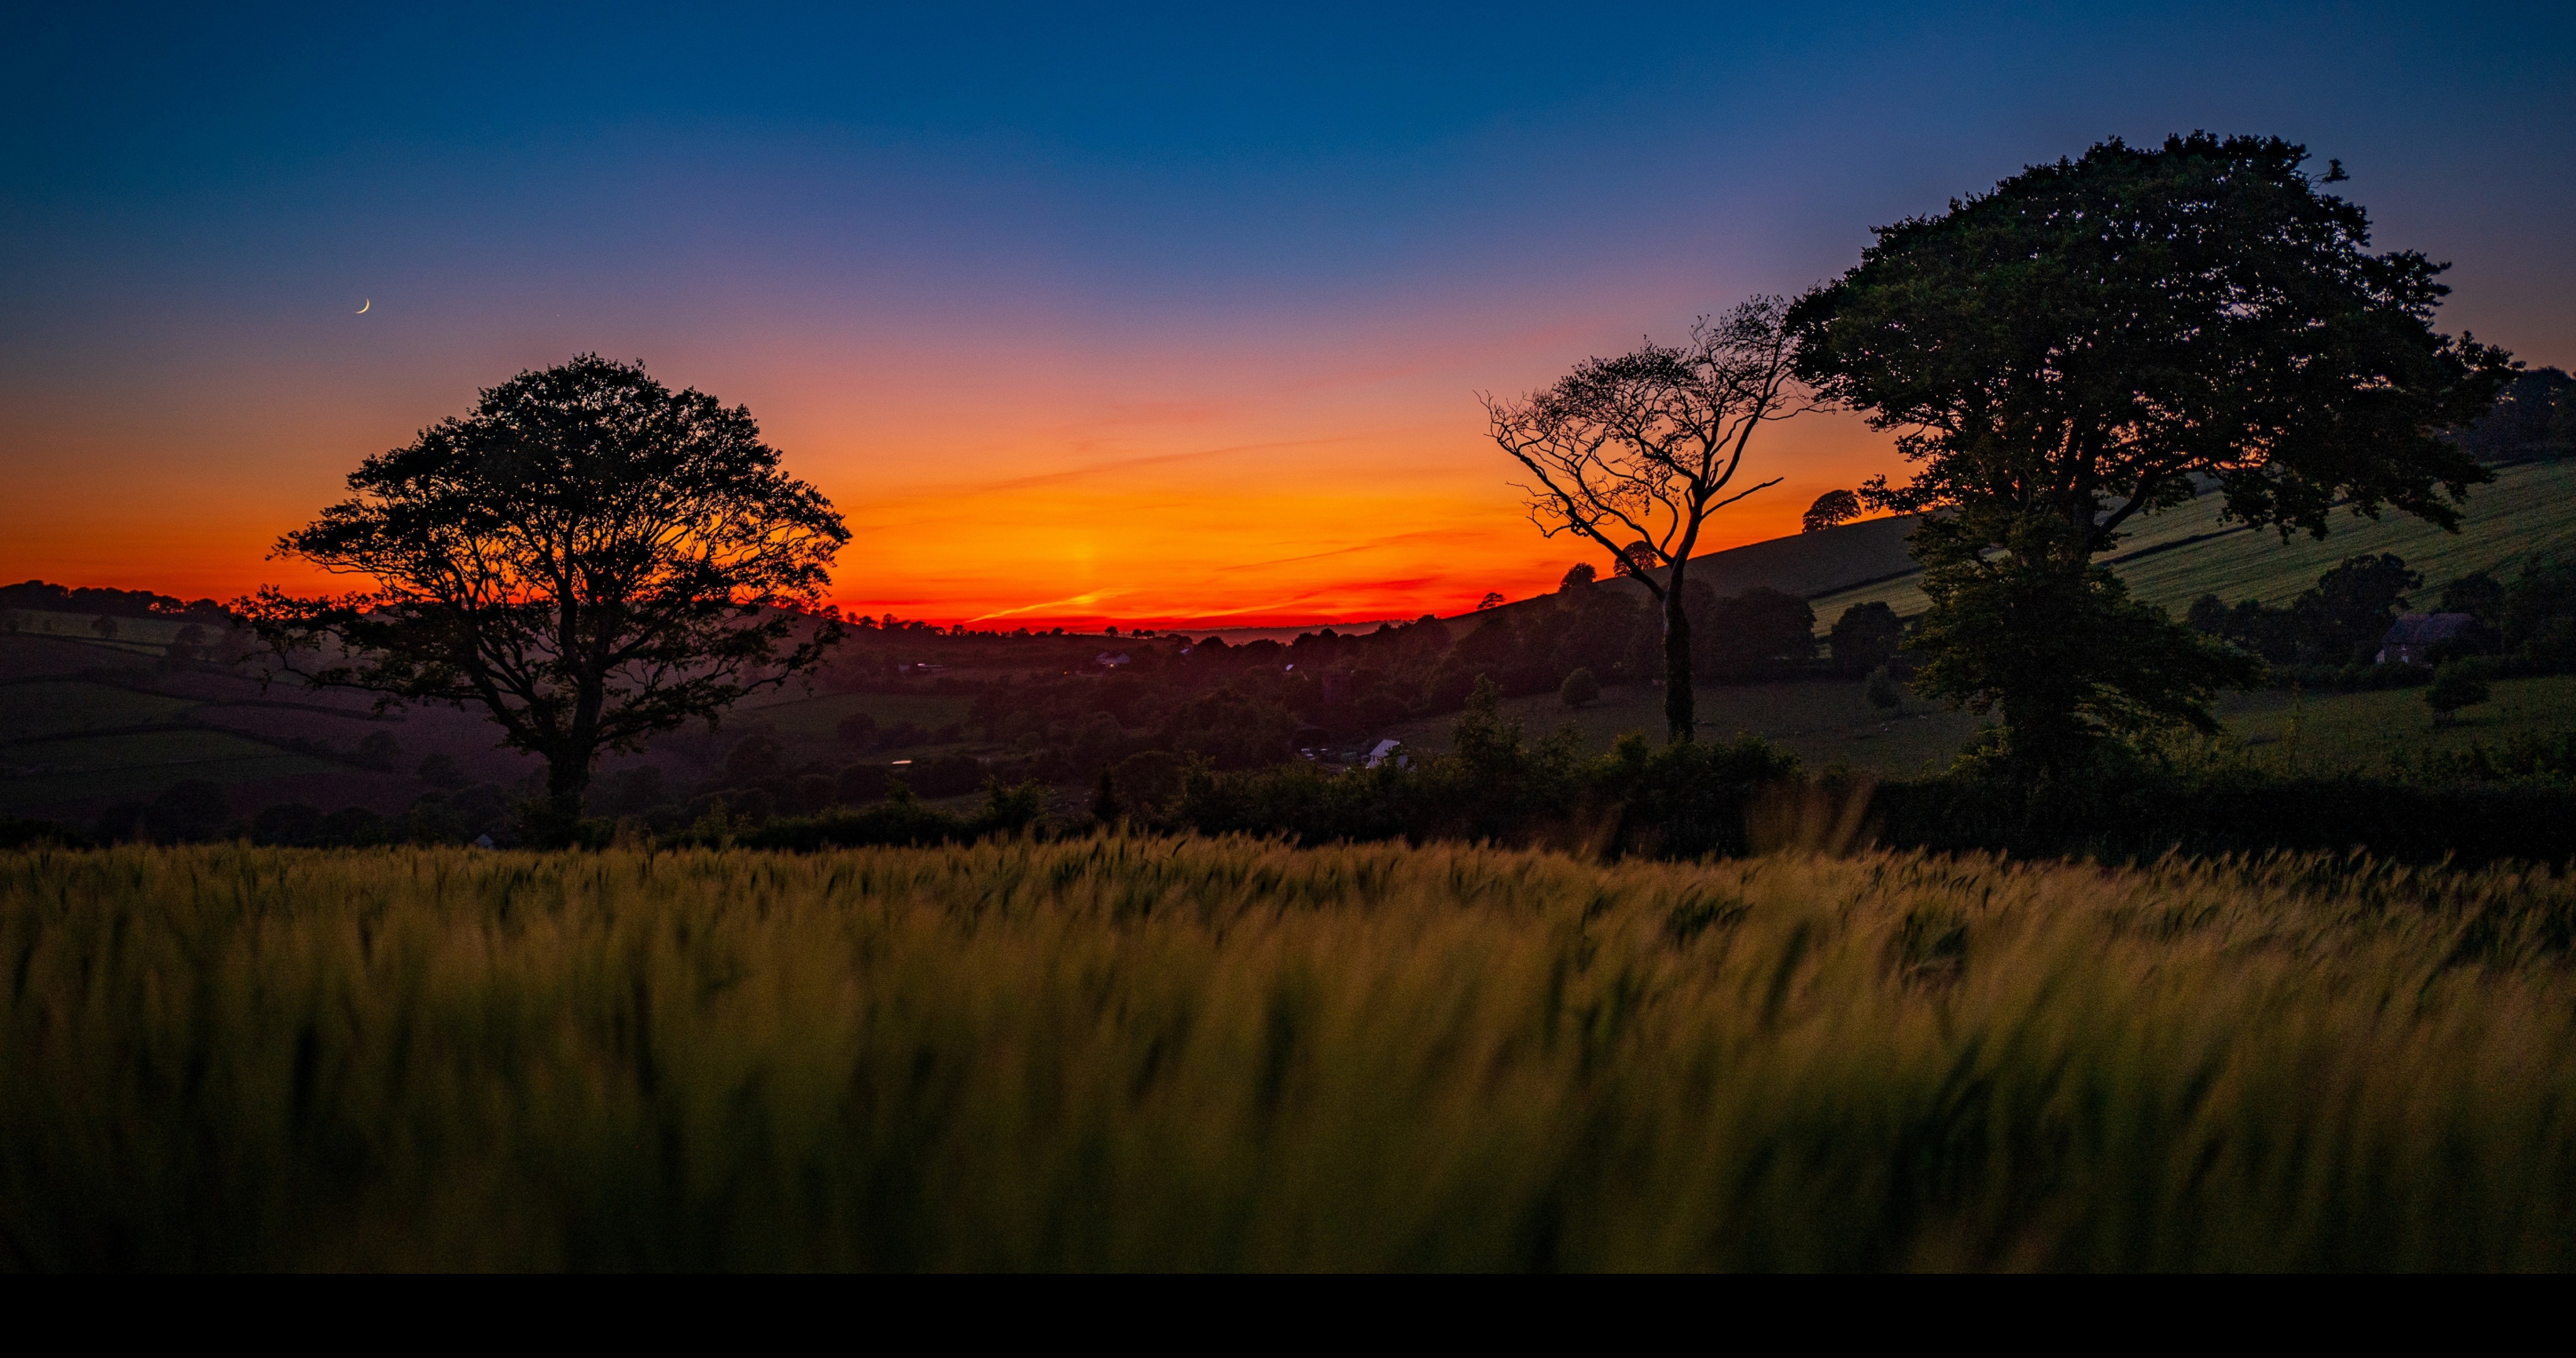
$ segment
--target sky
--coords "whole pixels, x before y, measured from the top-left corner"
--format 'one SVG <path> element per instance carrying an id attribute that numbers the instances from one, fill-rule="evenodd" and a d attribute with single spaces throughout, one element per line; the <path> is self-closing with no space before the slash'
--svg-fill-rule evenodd
<path id="1" fill-rule="evenodd" d="M 269 545 L 343 494 L 346 473 L 518 372 L 593 351 L 750 408 L 790 472 L 821 487 L 852 527 L 831 593 L 852 610 L 982 626 L 1294 624 L 1457 613 L 1491 589 L 1519 598 L 1596 555 L 1527 522 L 1477 393 L 1517 394 L 1757 293 L 1795 293 L 1854 264 L 1871 231 L 2114 135 L 2145 142 L 2190 129 L 2281 135 L 2343 161 L 2379 244 L 2454 262 L 2443 321 L 2539 364 L 2576 365 L 2576 10 L 2551 7 L 1628 7 L 609 7 L 133 9 L 59 5 L 16 19 L 0 67 L 0 577 L 219 596 L 320 582 Z M 1712 547 L 1783 535 L 1814 495 L 1895 468 L 1886 440 L 1847 415 L 1813 415 L 1766 430 L 1747 471 L 1783 480 L 1712 524 Z"/>

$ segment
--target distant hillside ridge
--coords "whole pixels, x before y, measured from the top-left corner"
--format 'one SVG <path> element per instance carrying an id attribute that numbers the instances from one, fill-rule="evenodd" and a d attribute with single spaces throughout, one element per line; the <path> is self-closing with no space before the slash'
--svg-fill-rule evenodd
<path id="1" fill-rule="evenodd" d="M 1919 516 L 1898 515 L 1794 534 L 1693 557 L 1686 576 L 1725 597 L 1763 586 L 1802 598 L 1816 598 L 1920 570 L 1908 547 Z M 1669 568 L 1647 573 L 1660 582 L 1669 576 Z"/>
<path id="2" fill-rule="evenodd" d="M 1735 595 L 1762 586 L 1811 601 L 1919 572 L 1908 545 L 1919 516 L 1897 515 L 1770 539 L 1692 557 L 1686 577 L 1693 585 L 1705 584 L 1721 596 Z M 1604 579 L 1601 585 L 1645 595 L 1644 587 L 1630 578 Z M 1669 567 L 1646 573 L 1659 582 L 1669 577 Z M 1506 610 L 1526 600 L 1497 606 Z M 1481 615 L 1470 613 L 1458 616 L 1471 620 Z"/>

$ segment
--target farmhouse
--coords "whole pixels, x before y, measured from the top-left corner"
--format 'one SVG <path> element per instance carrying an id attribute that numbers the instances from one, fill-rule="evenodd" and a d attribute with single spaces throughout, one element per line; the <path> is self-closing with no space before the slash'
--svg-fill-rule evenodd
<path id="1" fill-rule="evenodd" d="M 2460 637 L 2475 621 L 2474 614 L 2447 612 L 2428 614 L 2407 614 L 2400 617 L 2385 634 L 2375 661 L 2382 664 L 2430 665 L 2430 651 L 2438 643 Z"/>

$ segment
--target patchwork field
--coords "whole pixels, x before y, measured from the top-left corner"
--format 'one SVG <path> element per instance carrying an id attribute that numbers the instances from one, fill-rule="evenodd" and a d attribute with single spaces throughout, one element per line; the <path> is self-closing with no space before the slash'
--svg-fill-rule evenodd
<path id="1" fill-rule="evenodd" d="M 1295 850 L 1238 841 L 1106 840 L 804 856 L 206 849 L 0 854 L 0 955 L 12 959 L 0 1044 L 0 1242 L 10 1268 L 1876 1269 L 2569 1269 L 2576 1260 L 2576 888 L 2563 876 L 2416 872 L 2319 859 L 2126 870 L 1880 856 L 1601 866 L 1559 856 L 1453 847 Z"/>
<path id="2" fill-rule="evenodd" d="M 2214 495 L 2149 520 L 2122 545 L 2115 569 L 2137 597 L 2178 613 L 2202 593 L 2216 593 L 2230 603 L 2248 597 L 2279 606 L 2314 585 L 2318 576 L 2352 554 L 2394 552 L 2425 576 L 2427 604 L 2446 581 L 2482 569 L 2505 578 L 2535 551 L 2561 559 L 2576 557 L 2576 460 L 2501 468 L 2496 483 L 2473 489 L 2461 530 L 2456 536 L 2399 514 L 2374 521 L 2339 515 L 2324 542 L 2297 536 L 2285 544 L 2277 535 L 2221 524 Z M 1851 605 L 1880 600 L 1909 617 L 1927 607 L 1916 575 L 1813 598 L 1820 633 Z"/>

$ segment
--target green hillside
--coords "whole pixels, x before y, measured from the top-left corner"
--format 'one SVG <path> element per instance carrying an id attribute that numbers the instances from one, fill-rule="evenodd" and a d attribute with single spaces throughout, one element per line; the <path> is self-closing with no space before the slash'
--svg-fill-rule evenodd
<path id="1" fill-rule="evenodd" d="M 2351 554 L 2394 552 L 2423 574 L 2430 590 L 2450 579 L 2482 569 L 2503 573 L 2534 552 L 2561 557 L 2576 555 L 2576 460 L 2502 468 L 2495 483 L 2472 491 L 2461 530 L 2451 534 L 2407 516 L 2390 514 L 2377 521 L 2348 516 L 2337 519 L 2324 542 L 2302 536 L 2285 543 L 2277 535 L 2219 522 L 2220 501 L 2213 495 L 2157 517 L 2127 539 L 2113 567 L 2139 598 L 2178 612 L 2203 593 L 2215 593 L 2229 602 L 2251 597 L 2278 606 L 2314 584 L 2319 575 Z M 1916 576 L 1911 576 L 1810 596 L 1821 630 L 1853 604 L 1884 600 L 1902 615 L 1920 612 L 1927 606 Z"/>

